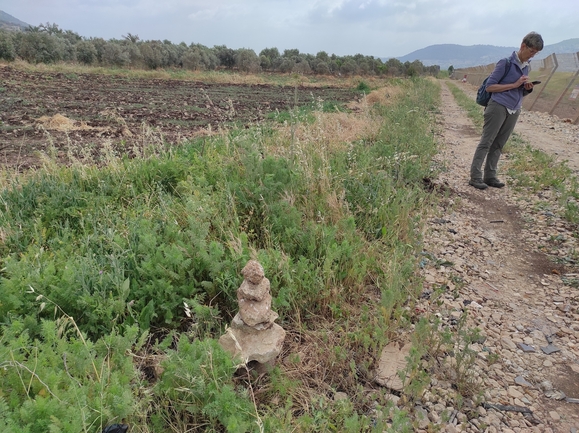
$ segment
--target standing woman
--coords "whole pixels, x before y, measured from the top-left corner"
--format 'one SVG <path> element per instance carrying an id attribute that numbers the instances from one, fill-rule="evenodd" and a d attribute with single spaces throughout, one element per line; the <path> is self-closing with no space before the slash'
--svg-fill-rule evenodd
<path id="1" fill-rule="evenodd" d="M 540 34 L 532 32 L 524 37 L 519 50 L 512 53 L 509 60 L 503 59 L 499 60 L 487 82 L 486 90 L 491 94 L 491 98 L 484 112 L 484 124 L 481 139 L 476 149 L 471 166 L 469 185 L 482 190 L 488 187 L 502 188 L 506 185 L 497 178 L 497 167 L 504 146 L 514 129 L 521 109 L 523 98 L 532 91 L 534 85 L 528 80 L 529 60 L 544 48 L 543 40 Z M 482 168 L 485 157 L 484 172 Z"/>

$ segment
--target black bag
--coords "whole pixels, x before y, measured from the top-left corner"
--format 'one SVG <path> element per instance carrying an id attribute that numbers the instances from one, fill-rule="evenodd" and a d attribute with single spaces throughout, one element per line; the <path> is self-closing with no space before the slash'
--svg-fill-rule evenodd
<path id="1" fill-rule="evenodd" d="M 486 107 L 490 101 L 491 95 L 490 93 L 486 91 L 486 85 L 489 78 L 488 76 L 482 83 L 477 92 L 476 101 L 479 105 Z M 505 71 L 502 77 L 498 83 L 502 81 L 510 70 L 511 62 L 509 58 L 506 58 L 506 62 Z"/>
<path id="2" fill-rule="evenodd" d="M 101 433 L 126 433 L 129 427 L 128 425 L 122 424 L 115 424 L 107 426 L 105 429 L 103 429 Z"/>

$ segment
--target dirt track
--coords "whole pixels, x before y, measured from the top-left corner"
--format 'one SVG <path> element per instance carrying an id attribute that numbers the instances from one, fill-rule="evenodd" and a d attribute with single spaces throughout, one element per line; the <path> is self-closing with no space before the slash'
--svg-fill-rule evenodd
<path id="1" fill-rule="evenodd" d="M 511 188 L 504 169 L 509 162 L 504 160 L 498 176 L 508 182 L 505 188 L 480 191 L 468 186 L 468 176 L 471 159 L 479 137 L 471 122 L 455 102 L 447 86 L 442 83 L 442 149 L 438 162 L 448 168 L 438 181 L 450 192 L 449 199 L 442 204 L 439 217 L 430 220 L 424 245 L 428 254 L 455 265 L 448 268 L 436 267 L 431 263 L 423 269 L 427 288 L 448 287 L 440 306 L 425 301 L 422 308 L 438 315 L 448 323 L 461 312 L 468 309 L 471 326 L 479 327 L 486 339 L 483 344 L 474 345 L 478 358 L 473 371 L 480 380 L 485 403 L 522 408 L 532 412 L 527 414 L 497 410 L 471 400 L 465 402 L 462 411 L 471 415 L 462 417 L 460 426 L 446 425 L 444 431 L 497 432 L 554 432 L 568 433 L 579 428 L 579 405 L 557 397 L 579 398 L 579 290 L 577 283 L 579 264 L 572 258 L 578 247 L 579 228 L 568 223 L 557 216 L 554 198 L 546 191 L 530 196 Z M 575 170 L 579 169 L 579 127 L 571 134 L 561 130 L 570 128 L 554 119 L 525 112 L 515 130 L 520 133 L 533 145 L 550 153 L 561 152 Z M 435 401 L 445 384 L 442 380 L 430 388 L 427 398 Z M 560 351 L 547 355 L 542 349 L 550 343 Z M 426 411 L 432 411 L 437 406 L 427 404 Z M 496 357 L 496 362 L 489 362 L 490 356 Z M 535 351 L 521 350 L 529 346 Z"/>

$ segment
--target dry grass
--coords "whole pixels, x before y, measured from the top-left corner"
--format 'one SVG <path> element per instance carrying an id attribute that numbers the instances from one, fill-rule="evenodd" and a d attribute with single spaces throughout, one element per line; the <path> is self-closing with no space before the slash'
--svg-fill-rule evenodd
<path id="1" fill-rule="evenodd" d="M 99 135 L 100 135 L 106 132 L 111 132 L 115 129 L 118 129 L 118 133 L 123 137 L 133 137 L 134 135 L 127 126 L 123 118 L 117 114 L 115 110 L 106 110 L 98 114 L 119 124 L 119 128 L 112 128 L 108 126 L 102 127 L 92 127 L 83 121 L 79 121 L 68 118 L 58 113 L 52 116 L 43 116 L 35 120 L 35 124 L 36 128 L 44 131 L 45 135 L 50 131 L 55 131 L 67 133 L 75 131 L 97 131 Z"/>
<path id="2" fill-rule="evenodd" d="M 386 106 L 394 103 L 402 96 L 403 90 L 400 86 L 385 85 L 369 93 L 366 97 L 366 103 L 371 106 L 377 104 Z"/>
<path id="3" fill-rule="evenodd" d="M 245 84 L 249 85 L 264 84 L 288 86 L 316 87 L 327 86 L 342 88 L 356 88 L 359 82 L 363 81 L 373 88 L 382 87 L 388 80 L 384 78 L 353 76 L 345 77 L 330 75 L 305 75 L 294 73 L 285 74 L 264 72 L 255 74 L 224 70 L 220 71 L 192 71 L 184 69 L 159 69 L 153 70 L 91 66 L 74 63 L 61 62 L 54 64 L 32 64 L 22 60 L 17 60 L 12 62 L 0 61 L 0 68 L 8 66 L 17 69 L 33 72 L 76 74 L 95 74 L 121 76 L 148 79 L 158 79 L 194 81 L 216 84 Z"/>
<path id="4" fill-rule="evenodd" d="M 91 130 L 96 129 L 81 121 L 76 121 L 68 118 L 60 114 L 56 114 L 53 116 L 43 116 L 37 119 L 36 122 L 37 126 L 42 126 L 44 129 L 49 130 L 64 132 L 83 130 Z"/>
<path id="5" fill-rule="evenodd" d="M 344 213 L 348 210 L 343 191 L 335 191 L 332 186 L 333 178 L 330 162 L 333 154 L 344 152 L 351 152 L 356 143 L 362 141 L 371 142 L 377 139 L 383 122 L 381 117 L 373 113 L 375 104 L 384 105 L 394 104 L 402 96 L 403 91 L 396 87 L 383 84 L 360 101 L 348 105 L 349 112 L 340 112 L 326 113 L 319 110 L 313 112 L 315 122 L 287 122 L 277 128 L 277 133 L 274 139 L 267 142 L 266 147 L 268 153 L 281 156 L 295 161 L 302 169 L 314 196 L 323 191 L 327 192 L 328 213 L 320 217 L 332 222 L 337 222 L 344 218 Z M 307 196 L 302 198 L 307 201 Z"/>
<path id="6" fill-rule="evenodd" d="M 298 143 L 315 143 L 317 148 L 327 150 L 342 150 L 353 142 L 362 139 L 371 139 L 377 135 L 381 126 L 381 119 L 372 114 L 372 107 L 377 104 L 382 105 L 394 104 L 402 94 L 401 88 L 386 85 L 372 92 L 359 102 L 353 102 L 348 105 L 350 112 L 324 113 L 320 111 L 314 111 L 316 122 L 312 125 L 305 123 L 300 123 L 296 125 L 285 125 L 280 128 L 280 135 L 284 141 L 291 140 Z"/>
<path id="7" fill-rule="evenodd" d="M 342 343 L 336 333 L 328 330 L 318 331 L 288 331 L 284 345 L 283 351 L 279 358 L 279 366 L 287 380 L 299 385 L 286 390 L 291 396 L 293 405 L 291 410 L 297 414 L 309 413 L 311 409 L 311 403 L 319 397 L 331 398 L 336 389 L 351 389 L 355 386 L 352 382 L 351 375 L 343 370 L 344 363 L 336 361 L 335 354 L 337 349 Z M 256 393 L 256 398 L 266 403 L 271 403 L 272 391 L 271 384 L 262 384 Z"/>
<path id="8" fill-rule="evenodd" d="M 353 142 L 365 137 L 373 137 L 378 131 L 380 126 L 379 122 L 374 119 L 370 115 L 364 116 L 360 116 L 354 113 L 341 113 L 316 113 L 317 120 L 316 124 L 311 127 L 305 124 L 301 124 L 295 129 L 294 138 L 299 141 L 306 142 L 312 142 L 320 146 L 325 146 L 329 149 L 335 148 L 342 148 Z M 288 128 L 287 126 L 282 129 L 282 134 L 287 134 Z"/>

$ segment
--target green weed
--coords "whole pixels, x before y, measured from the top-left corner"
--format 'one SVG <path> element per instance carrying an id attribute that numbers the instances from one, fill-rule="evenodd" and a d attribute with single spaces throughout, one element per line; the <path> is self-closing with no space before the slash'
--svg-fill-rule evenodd
<path id="1" fill-rule="evenodd" d="M 431 158 L 437 148 L 430 124 L 438 104 L 438 87 L 425 79 L 396 80 L 405 96 L 395 105 L 369 107 L 364 118 L 380 124 L 370 133 L 363 132 L 351 143 L 324 130 L 323 111 L 336 112 L 336 106 L 316 100 L 311 108 L 290 110 L 291 137 L 285 136 L 270 122 L 246 128 L 234 128 L 172 148 L 149 131 L 143 131 L 145 145 L 135 151 L 132 160 L 103 149 L 99 166 L 76 163 L 63 168 L 48 157 L 44 169 L 5 181 L 0 192 L 0 318 L 3 335 L 18 329 L 19 347 L 35 347 L 47 357 L 53 344 L 45 329 L 48 323 L 75 323 L 57 356 L 74 351 L 91 381 L 73 385 L 88 396 L 95 382 L 102 390 L 104 378 L 114 385 L 88 421 L 71 421 L 71 431 L 92 431 L 112 420 L 132 419 L 142 431 L 200 430 L 211 431 L 250 431 L 275 426 L 276 431 L 383 431 L 387 421 L 406 429 L 407 417 L 404 413 L 385 414 L 374 425 L 365 412 L 370 404 L 359 386 L 371 377 L 374 360 L 397 329 L 411 325 L 405 305 L 417 297 L 422 283 L 415 276 L 423 215 L 434 198 L 423 187 L 423 178 L 433 176 Z M 241 384 L 234 381 L 232 363 L 214 342 L 237 311 L 236 291 L 242 280 L 240 271 L 250 257 L 260 260 L 271 283 L 274 310 L 280 314 L 279 322 L 292 334 L 314 342 L 308 355 L 329 374 L 323 383 L 309 381 L 308 374 L 282 364 L 266 385 L 251 376 Z M 128 346 L 118 352 L 154 351 L 162 360 L 162 373 L 153 384 L 141 383 L 142 372 L 120 364 L 118 385 L 100 353 L 87 350 L 116 338 L 115 344 Z M 34 375 L 12 368 L 9 379 L 15 398 L 2 394 L 10 414 L 32 397 L 28 389 L 41 388 Z M 287 392 L 279 394 L 279 406 L 274 408 L 253 387 L 265 386 L 278 390 L 289 384 Z M 350 402 L 331 402 L 322 398 L 327 388 L 343 390 L 352 396 Z M 60 405 L 60 387 L 37 374 L 53 393 L 50 405 Z M 411 393 L 417 394 L 423 379 L 415 370 Z M 16 354 L 16 346 L 4 338 L 1 349 Z M 38 292 L 52 301 L 39 310 Z M 136 336 L 151 333 L 145 349 Z M 15 413 L 7 421 L 28 427 Z M 140 401 L 152 404 L 137 416 Z M 155 346 L 152 341 L 168 334 L 172 337 Z M 82 335 L 86 344 L 74 343 L 72 335 Z M 124 403 L 115 400 L 126 393 L 133 397 Z M 35 360 L 26 350 L 20 362 Z M 296 133 L 298 126 L 311 132 L 300 137 Z M 0 374 L 3 391 L 9 376 Z M 327 137 L 306 141 L 303 137 Z"/>
<path id="2" fill-rule="evenodd" d="M 419 368 L 421 359 L 426 359 L 432 371 L 441 374 L 454 384 L 460 398 L 469 397 L 477 394 L 480 390 L 480 384 L 477 380 L 476 372 L 473 368 L 477 357 L 477 353 L 472 346 L 482 340 L 479 329 L 467 327 L 467 315 L 465 311 L 456 322 L 454 329 L 443 325 L 439 318 L 421 319 L 416 326 L 414 347 L 421 348 L 410 360 L 407 374 Z M 418 384 L 414 385 L 418 392 L 410 395 L 420 395 L 427 378 L 419 376 Z M 409 385 L 413 385 L 411 380 Z"/>
<path id="3" fill-rule="evenodd" d="M 154 431 L 186 431 L 202 427 L 203 431 L 212 432 L 222 431 L 223 426 L 230 433 L 258 432 L 263 431 L 263 424 L 247 390 L 240 391 L 235 389 L 233 378 L 235 368 L 230 357 L 214 340 L 190 341 L 187 336 L 181 336 L 175 350 L 170 350 L 162 364 L 164 371 L 155 388 L 155 401 L 149 414 Z"/>
<path id="4" fill-rule="evenodd" d="M 361 92 L 365 94 L 369 93 L 371 89 L 370 90 L 370 86 L 366 83 L 367 82 L 361 81 L 357 84 L 356 90 Z"/>
<path id="5" fill-rule="evenodd" d="M 59 319 L 43 321 L 38 332 L 39 339 L 31 338 L 24 323 L 16 319 L 1 327 L 0 348 L 2 391 L 0 395 L 0 424 L 4 431 L 49 431 L 78 432 L 101 431 L 108 423 L 141 422 L 139 413 L 147 404 L 147 396 L 141 396 L 139 402 L 132 388 L 138 389 L 139 382 L 131 357 L 126 354 L 133 349 L 139 350 L 137 327 L 127 328 L 124 335 L 114 332 L 101 339 L 91 341 L 78 328 L 73 318 L 66 315 Z"/>

